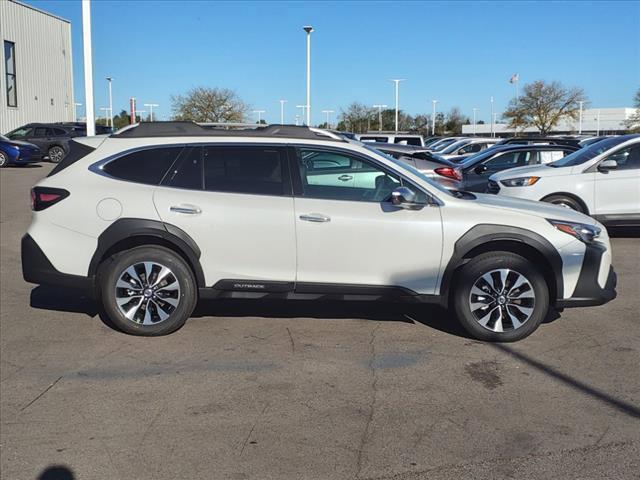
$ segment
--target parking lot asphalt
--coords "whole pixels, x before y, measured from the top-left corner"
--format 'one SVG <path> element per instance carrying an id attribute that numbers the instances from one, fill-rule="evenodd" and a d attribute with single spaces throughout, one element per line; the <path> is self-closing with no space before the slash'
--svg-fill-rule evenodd
<path id="1" fill-rule="evenodd" d="M 625 230 L 612 239 L 614 264 L 619 276 L 618 299 L 602 307 L 567 310 L 522 342 L 511 344 L 486 344 L 467 338 L 446 311 L 390 304 L 235 301 L 202 304 L 182 330 L 163 338 L 137 338 L 115 332 L 102 323 L 92 302 L 70 291 L 28 285 L 21 278 L 20 239 L 30 223 L 29 188 L 52 169 L 50 164 L 28 168 L 11 168 L 0 171 L 0 383 L 0 477 L 8 479 L 327 479 L 580 478 L 640 478 L 640 238 Z"/>

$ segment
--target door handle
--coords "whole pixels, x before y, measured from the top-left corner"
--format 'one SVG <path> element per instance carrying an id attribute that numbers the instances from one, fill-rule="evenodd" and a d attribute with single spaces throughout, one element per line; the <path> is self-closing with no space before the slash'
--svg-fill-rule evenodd
<path id="1" fill-rule="evenodd" d="M 202 213 L 202 211 L 199 207 L 192 205 L 178 205 L 176 206 L 171 206 L 170 209 L 171 212 L 179 213 L 184 214 L 196 215 Z"/>
<path id="2" fill-rule="evenodd" d="M 353 176 L 345 174 L 342 175 L 337 178 L 341 181 L 348 181 L 354 178 L 353 177 Z"/>
<path id="3" fill-rule="evenodd" d="M 330 217 L 326 216 L 326 215 L 314 213 L 309 213 L 311 214 L 302 215 L 301 214 L 299 218 L 304 221 L 314 222 L 317 223 L 330 222 Z"/>

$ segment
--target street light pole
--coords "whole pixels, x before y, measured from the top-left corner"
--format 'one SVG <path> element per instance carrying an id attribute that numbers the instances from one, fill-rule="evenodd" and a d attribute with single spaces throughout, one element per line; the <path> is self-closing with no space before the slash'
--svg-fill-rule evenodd
<path id="1" fill-rule="evenodd" d="M 108 126 L 109 124 L 109 107 L 100 107 L 100 109 L 98 110 L 104 111 L 105 124 Z"/>
<path id="2" fill-rule="evenodd" d="M 378 110 L 379 130 L 379 132 L 382 132 L 382 109 L 387 107 L 386 103 L 385 105 L 377 104 L 379 105 L 373 105 L 373 108 L 377 108 Z"/>
<path id="3" fill-rule="evenodd" d="M 492 96 L 490 97 L 491 109 L 491 137 L 495 137 L 494 124 L 494 97 Z"/>
<path id="4" fill-rule="evenodd" d="M 582 134 L 582 125 L 583 111 L 583 107 L 584 101 L 579 101 L 579 132 L 577 133 Z"/>
<path id="5" fill-rule="evenodd" d="M 150 103 L 148 104 L 143 104 L 143 106 L 149 107 L 149 114 L 150 112 L 149 118 L 150 122 L 153 122 L 153 108 L 159 106 L 159 104 Z"/>
<path id="6" fill-rule="evenodd" d="M 392 80 L 395 84 L 395 132 L 397 133 L 399 130 L 399 84 L 400 82 L 406 80 L 404 79 L 390 79 L 391 82 Z"/>
<path id="7" fill-rule="evenodd" d="M 322 113 L 326 114 L 326 123 L 327 127 L 325 128 L 329 129 L 331 128 L 330 119 L 330 114 L 335 112 L 332 110 L 322 110 Z"/>
<path id="8" fill-rule="evenodd" d="M 600 134 L 600 109 L 598 109 L 597 114 L 597 118 L 596 116 L 597 122 L 597 129 L 596 136 L 599 136 Z"/>
<path id="9" fill-rule="evenodd" d="M 82 0 L 82 13 L 83 51 L 85 94 L 85 100 L 86 126 L 87 136 L 95 136 L 95 119 L 93 89 L 92 55 L 91 34 L 91 5 L 90 0 Z"/>
<path id="10" fill-rule="evenodd" d="M 147 112 L 144 110 L 137 110 L 136 113 L 136 115 L 140 117 L 140 122 L 144 121 L 143 120 L 143 118 L 142 114 Z"/>
<path id="11" fill-rule="evenodd" d="M 258 115 L 258 119 L 257 123 L 260 124 L 261 122 L 261 115 L 264 113 L 266 113 L 266 110 L 253 110 L 253 113 L 257 113 Z"/>
<path id="12" fill-rule="evenodd" d="M 299 126 L 299 120 L 300 116 L 296 114 L 295 117 L 295 125 L 298 126 Z"/>
<path id="13" fill-rule="evenodd" d="M 302 109 L 302 113 L 301 116 L 303 125 L 304 125 L 305 119 L 305 117 L 306 105 L 296 105 L 296 108 L 300 108 Z"/>
<path id="14" fill-rule="evenodd" d="M 113 78 L 111 77 L 105 77 L 108 82 L 109 104 L 109 125 L 112 129 L 113 127 L 113 119 L 112 98 L 112 82 Z"/>
<path id="15" fill-rule="evenodd" d="M 302 27 L 307 34 L 307 85 L 306 108 L 306 122 L 308 127 L 311 123 L 311 94 L 310 90 L 311 86 L 311 62 L 310 58 L 311 52 L 311 33 L 315 30 L 310 26 Z"/>
<path id="16" fill-rule="evenodd" d="M 435 134 L 435 130 L 436 112 L 436 105 L 438 102 L 438 100 L 432 100 L 432 136 L 436 135 Z"/>
<path id="17" fill-rule="evenodd" d="M 281 99 L 280 102 L 280 114 L 281 112 L 280 119 L 281 120 L 280 122 L 282 126 L 284 123 L 284 104 L 288 101 L 286 100 Z"/>
<path id="18" fill-rule="evenodd" d="M 473 110 L 473 131 L 474 137 L 476 134 L 476 113 L 478 109 L 479 108 L 474 107 Z"/>

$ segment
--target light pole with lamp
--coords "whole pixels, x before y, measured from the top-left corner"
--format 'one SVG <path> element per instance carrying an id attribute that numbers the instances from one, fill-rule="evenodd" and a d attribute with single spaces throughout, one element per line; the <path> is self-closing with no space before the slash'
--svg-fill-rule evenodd
<path id="1" fill-rule="evenodd" d="M 473 131 L 474 137 L 476 134 L 476 113 L 478 109 L 478 108 L 475 107 L 471 110 L 473 110 Z"/>
<path id="2" fill-rule="evenodd" d="M 323 112 L 326 116 L 326 123 L 327 127 L 325 128 L 329 129 L 331 128 L 330 117 L 331 114 L 334 113 L 334 110 L 322 110 L 322 114 Z"/>
<path id="3" fill-rule="evenodd" d="M 306 89 L 307 87 L 306 98 L 306 122 L 308 127 L 311 123 L 311 94 L 310 90 L 311 86 L 311 62 L 310 58 L 311 52 L 311 34 L 314 30 L 312 26 L 304 26 L 303 29 L 307 34 L 307 82 Z"/>
<path id="4" fill-rule="evenodd" d="M 112 129 L 113 127 L 113 119 L 112 98 L 112 82 L 113 78 L 107 75 L 106 79 L 108 82 L 109 104 L 109 125 Z"/>
<path id="5" fill-rule="evenodd" d="M 492 96 L 490 97 L 491 109 L 491 136 L 492 138 L 495 137 L 494 124 L 494 118 L 495 120 L 494 111 L 494 97 Z"/>
<path id="6" fill-rule="evenodd" d="M 258 119 L 257 123 L 260 124 L 261 124 L 261 115 L 264 113 L 266 113 L 266 110 L 253 110 L 253 113 L 256 113 L 258 115 Z"/>
<path id="7" fill-rule="evenodd" d="M 579 101 L 579 132 L 577 133 L 582 134 L 582 125 L 583 111 L 583 107 L 584 101 Z"/>
<path id="8" fill-rule="evenodd" d="M 82 103 L 74 102 L 74 122 L 78 122 L 77 107 L 84 105 Z"/>
<path id="9" fill-rule="evenodd" d="M 153 122 L 153 108 L 155 107 L 159 107 L 159 104 L 150 103 L 148 104 L 143 104 L 143 106 L 148 107 L 149 107 L 149 114 L 150 112 L 149 118 L 150 122 Z"/>

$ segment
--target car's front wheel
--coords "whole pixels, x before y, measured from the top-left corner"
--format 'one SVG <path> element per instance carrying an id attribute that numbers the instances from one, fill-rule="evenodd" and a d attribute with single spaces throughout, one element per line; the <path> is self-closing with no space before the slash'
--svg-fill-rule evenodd
<path id="1" fill-rule="evenodd" d="M 183 258 L 170 250 L 159 246 L 137 247 L 118 254 L 106 260 L 101 269 L 99 277 L 101 298 L 105 313 L 115 327 L 127 333 L 145 336 L 156 336 L 168 334 L 180 328 L 186 321 L 194 310 L 197 300 L 197 286 L 192 271 Z"/>
<path id="2" fill-rule="evenodd" d="M 577 211 L 581 213 L 585 213 L 583 208 L 579 201 L 578 201 L 572 197 L 565 195 L 554 195 L 544 198 L 543 201 L 567 208 Z"/>
<path id="3" fill-rule="evenodd" d="M 7 164 L 8 166 L 8 159 L 6 155 L 2 152 L 0 152 L 0 168 L 5 167 Z"/>
<path id="4" fill-rule="evenodd" d="M 49 160 L 54 163 L 59 163 L 66 155 L 66 153 L 64 149 L 60 146 L 56 146 L 49 147 L 48 154 Z"/>
<path id="5" fill-rule="evenodd" d="M 517 341 L 526 337 L 536 330 L 545 317 L 549 307 L 549 290 L 543 274 L 532 262 L 517 254 L 499 251 L 482 254 L 469 261 L 456 276 L 457 282 L 453 297 L 454 307 L 458 318 L 465 330 L 474 337 L 481 340 L 505 342 Z"/>

